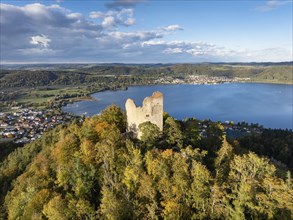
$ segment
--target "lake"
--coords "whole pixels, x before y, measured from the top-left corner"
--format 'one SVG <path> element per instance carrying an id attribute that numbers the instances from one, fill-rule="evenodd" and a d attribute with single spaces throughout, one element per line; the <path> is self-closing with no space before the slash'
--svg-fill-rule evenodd
<path id="1" fill-rule="evenodd" d="M 187 117 L 194 117 L 198 119 L 210 119 L 214 121 L 230 121 L 239 122 L 244 121 L 250 123 L 258 123 L 268 128 L 293 128 L 293 120 L 292 116 L 293 108 L 293 85 L 246 83 L 225 83 L 227 84 L 205 85 L 168 85 L 138 86 L 130 87 L 125 91 L 106 91 L 93 94 L 95 100 L 91 101 L 82 101 L 67 105 L 63 110 L 78 115 L 86 113 L 87 117 L 96 114 L 111 104 L 116 104 L 124 110 L 125 101 L 129 98 L 132 98 L 136 104 L 141 106 L 143 99 L 147 96 L 151 96 L 154 91 L 161 91 L 164 95 L 164 109 L 168 114 L 177 119 L 183 119 Z"/>

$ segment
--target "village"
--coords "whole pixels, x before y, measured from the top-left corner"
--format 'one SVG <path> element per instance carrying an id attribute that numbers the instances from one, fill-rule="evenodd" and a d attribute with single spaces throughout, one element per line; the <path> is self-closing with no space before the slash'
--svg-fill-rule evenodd
<path id="1" fill-rule="evenodd" d="M 51 129 L 61 124 L 71 122 L 76 116 L 71 115 L 71 114 L 53 109 L 39 110 L 40 111 L 29 108 L 14 107 L 14 112 L 6 113 L 0 113 L 0 143 L 6 141 L 12 141 L 16 143 L 25 144 L 37 139 L 41 137 L 41 136 L 46 130 Z"/>
<path id="2" fill-rule="evenodd" d="M 13 107 L 9 113 L 0 112 L 0 142 L 13 141 L 14 143 L 25 144 L 40 138 L 45 131 L 53 128 L 60 124 L 73 122 L 71 121 L 76 118 L 82 119 L 80 116 L 75 116 L 69 113 L 65 112 L 58 108 L 37 110 L 31 108 Z M 137 137 L 140 138 L 141 134 L 138 128 L 139 124 L 149 121 L 157 125 L 162 132 L 163 130 L 163 94 L 155 91 L 151 97 L 147 97 L 144 101 L 145 106 L 137 108 L 133 100 L 129 99 L 126 103 L 126 110 L 128 130 L 136 133 Z M 221 122 L 224 130 L 229 137 L 235 138 L 252 133 L 261 133 L 263 128 L 257 124 L 250 124 L 243 122 L 235 124 L 234 122 L 227 121 L 225 122 Z M 197 120 L 198 126 L 200 133 L 203 138 L 207 137 L 207 128 L 211 126 L 214 122 L 210 120 Z"/>
<path id="3" fill-rule="evenodd" d="M 224 121 L 226 122 L 221 122 L 221 124 L 224 128 L 225 133 L 227 137 L 232 138 L 237 138 L 252 134 L 261 134 L 264 128 L 261 126 L 257 124 L 249 124 L 243 121 L 243 122 L 234 123 L 233 121 Z M 210 120 L 205 120 L 198 123 L 200 133 L 203 138 L 206 138 L 207 136 L 207 129 L 213 122 Z"/>
<path id="4" fill-rule="evenodd" d="M 238 77 L 230 78 L 223 76 L 215 77 L 203 75 L 190 75 L 185 78 L 181 78 L 170 76 L 168 76 L 162 77 L 156 80 L 155 83 L 160 84 L 218 84 L 222 83 L 241 82 L 245 82 L 250 80 L 250 78 L 240 78 Z"/>
<path id="5" fill-rule="evenodd" d="M 0 143 L 7 141 L 13 141 L 14 143 L 25 144 L 35 140 L 41 137 L 46 130 L 51 129 L 61 124 L 66 123 L 70 123 L 73 119 L 78 117 L 65 112 L 59 111 L 56 114 L 56 110 L 51 109 L 41 110 L 35 110 L 28 108 L 18 108 L 12 113 L 0 113 Z M 261 126 L 255 125 L 250 125 L 244 122 L 238 123 L 228 121 L 222 122 L 222 124 L 226 133 L 228 137 L 237 137 L 250 134 L 251 133 L 261 133 L 263 129 Z M 212 121 L 208 120 L 203 120 L 198 123 L 199 130 L 203 138 L 207 137 L 206 134 L 206 129 L 211 125 Z"/>

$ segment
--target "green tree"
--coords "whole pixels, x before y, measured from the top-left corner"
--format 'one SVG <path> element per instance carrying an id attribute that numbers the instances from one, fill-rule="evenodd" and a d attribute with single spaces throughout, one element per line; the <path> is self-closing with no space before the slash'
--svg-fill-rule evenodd
<path id="1" fill-rule="evenodd" d="M 72 186 L 72 190 L 74 191 L 76 197 L 82 199 L 91 199 L 91 196 L 95 193 L 93 192 L 99 190 L 100 187 L 97 183 L 97 179 L 98 175 L 96 167 L 94 165 L 90 164 L 87 166 L 81 162 L 80 158 L 76 158 L 73 163 L 72 170 L 71 169 L 72 174 L 72 178 L 71 182 Z"/>
<path id="2" fill-rule="evenodd" d="M 64 136 L 56 145 L 56 146 L 53 151 L 53 155 L 56 159 L 57 169 L 57 179 L 58 185 L 67 188 L 72 186 L 73 177 L 72 172 L 74 164 L 74 154 L 78 152 L 79 150 L 80 141 L 79 141 L 78 137 L 71 133 L 67 134 L 64 134 Z"/>
<path id="3" fill-rule="evenodd" d="M 126 166 L 124 172 L 124 177 L 122 182 L 125 184 L 129 192 L 131 192 L 136 193 L 139 185 L 140 176 L 142 175 L 143 169 L 143 163 L 141 151 L 133 145 L 133 143 L 128 140 L 126 144 L 127 149 L 126 160 Z"/>
<path id="4" fill-rule="evenodd" d="M 230 195 L 233 208 L 231 214 L 231 219 L 244 219 L 248 216 L 252 216 L 255 218 L 262 217 L 258 213 L 259 208 L 257 201 L 257 194 L 259 185 L 262 185 L 262 183 L 265 178 L 273 175 L 275 171 L 275 167 L 269 163 L 269 159 L 258 157 L 255 153 L 251 153 L 241 156 L 236 155 L 231 163 L 229 176 L 228 179 L 230 185 L 229 186 L 232 192 Z M 270 210 L 275 207 L 269 206 Z"/>
<path id="5" fill-rule="evenodd" d="M 169 147 L 175 146 L 181 148 L 183 147 L 183 134 L 181 130 L 180 124 L 171 117 L 169 117 L 165 120 L 164 129 L 164 133 L 166 137 L 166 141 L 169 145 Z"/>
<path id="6" fill-rule="evenodd" d="M 39 191 L 29 200 L 29 201 L 25 207 L 23 214 L 22 219 L 42 219 L 43 215 L 42 210 L 43 210 L 43 206 L 48 202 L 51 196 L 50 194 L 51 194 L 49 190 L 47 189 L 43 189 Z"/>
<path id="7" fill-rule="evenodd" d="M 81 128 L 80 134 L 81 134 L 82 139 L 85 139 L 94 143 L 96 143 L 98 140 L 98 135 L 95 129 L 96 126 L 99 122 L 99 116 L 94 116 L 91 118 L 87 118 L 85 119 Z"/>
<path id="8" fill-rule="evenodd" d="M 150 149 L 158 145 L 158 143 L 161 137 L 161 133 L 158 126 L 150 122 L 145 122 L 139 125 L 139 129 L 142 134 L 140 138 L 141 141 L 144 145 L 146 149 Z"/>
<path id="9" fill-rule="evenodd" d="M 220 184 L 221 184 L 226 181 L 227 178 L 229 174 L 230 168 L 230 162 L 233 158 L 233 149 L 231 145 L 227 142 L 226 137 L 227 136 L 223 136 L 223 142 L 221 147 L 217 152 L 217 156 L 215 160 L 216 179 L 216 181 Z"/>
<path id="10" fill-rule="evenodd" d="M 78 219 L 93 220 L 97 219 L 96 212 L 94 204 L 90 203 L 88 200 L 78 197 L 76 198 L 71 196 L 67 196 L 69 197 L 67 204 L 68 202 L 68 206 L 69 210 L 73 213 L 73 215 L 72 219 Z"/>
<path id="11" fill-rule="evenodd" d="M 101 219 L 131 219 L 131 211 L 130 207 L 128 207 L 126 202 L 123 198 L 123 196 L 120 196 L 118 192 L 105 185 L 102 188 L 101 193 L 102 195 L 100 208 L 98 213 Z"/>
<path id="12" fill-rule="evenodd" d="M 151 176 L 144 172 L 139 180 L 139 186 L 137 194 L 139 201 L 138 210 L 139 208 L 140 215 L 137 215 L 143 219 L 151 219 L 153 220 L 158 219 L 158 214 L 160 210 L 159 202 L 157 198 L 158 198 L 158 194 L 157 190 L 156 183 Z"/>
<path id="13" fill-rule="evenodd" d="M 106 122 L 109 124 L 117 126 L 117 127 L 120 131 L 121 132 L 125 132 L 126 128 L 126 119 L 125 115 L 119 107 L 115 105 L 111 105 L 101 112 L 100 118 L 101 120 Z"/>
<path id="14" fill-rule="evenodd" d="M 183 130 L 184 140 L 184 144 L 187 145 L 185 146 L 190 145 L 194 147 L 198 144 L 201 139 L 201 137 L 198 125 L 199 121 L 193 118 L 189 118 L 191 119 L 186 119 L 183 124 L 184 128 Z"/>
<path id="15" fill-rule="evenodd" d="M 45 216 L 49 219 L 58 219 L 63 220 L 72 219 L 72 217 L 73 217 L 68 208 L 64 199 L 62 199 L 61 195 L 57 195 L 51 199 L 44 207 L 43 212 Z"/>
<path id="16" fill-rule="evenodd" d="M 228 219 L 230 216 L 229 198 L 228 197 L 227 188 L 226 184 L 220 185 L 219 186 L 217 182 L 214 182 L 214 184 L 211 189 L 211 201 L 210 214 L 212 219 Z"/>
<path id="17" fill-rule="evenodd" d="M 195 219 L 203 219 L 208 217 L 209 216 L 211 204 L 210 205 L 211 189 L 211 184 L 212 178 L 210 173 L 206 167 L 199 162 L 195 161 L 192 161 L 191 173 L 192 179 L 191 188 L 189 192 L 190 202 L 192 208 L 194 213 L 192 217 Z"/>

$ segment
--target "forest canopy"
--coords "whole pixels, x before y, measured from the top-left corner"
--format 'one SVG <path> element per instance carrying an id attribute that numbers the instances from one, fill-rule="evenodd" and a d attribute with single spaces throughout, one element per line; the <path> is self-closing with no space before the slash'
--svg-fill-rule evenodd
<path id="1" fill-rule="evenodd" d="M 125 115 L 118 106 L 110 106 L 99 115 L 80 121 L 75 121 L 68 125 L 62 125 L 46 133 L 42 138 L 12 152 L 0 165 L 1 205 L 0 218 L 17 219 L 293 219 L 293 182 L 289 171 L 273 163 L 270 159 L 252 151 L 256 147 L 244 148 L 237 140 L 228 140 L 220 123 L 212 123 L 207 129 L 207 137 L 201 136 L 195 119 L 177 121 L 168 115 L 164 115 L 164 132 L 155 132 L 156 127 L 148 124 L 143 125 L 143 134 L 141 140 L 133 138 L 126 131 Z M 244 144 L 250 143 L 250 139 L 243 140 Z M 152 128 L 154 132 L 148 132 L 148 127 Z"/>

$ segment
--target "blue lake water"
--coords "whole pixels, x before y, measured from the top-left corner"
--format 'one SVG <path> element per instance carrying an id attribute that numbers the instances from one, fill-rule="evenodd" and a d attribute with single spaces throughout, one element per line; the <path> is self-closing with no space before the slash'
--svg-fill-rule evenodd
<path id="1" fill-rule="evenodd" d="M 173 117 L 177 119 L 183 119 L 187 117 L 194 117 L 200 119 L 210 119 L 214 121 L 230 121 L 239 122 L 244 121 L 250 123 L 258 123 L 268 128 L 293 128 L 293 85 L 246 83 L 229 83 L 227 84 L 205 85 L 168 85 L 140 86 L 130 87 L 125 91 L 107 91 L 96 93 L 92 95 L 96 100 L 92 101 L 83 101 L 70 104 L 63 108 L 66 111 L 78 115 L 85 113 L 89 116 L 96 114 L 111 104 L 116 104 L 124 110 L 125 101 L 129 98 L 132 98 L 136 104 L 141 106 L 144 98 L 151 95 L 155 91 L 161 91 L 164 95 L 164 111 L 168 112 Z"/>

